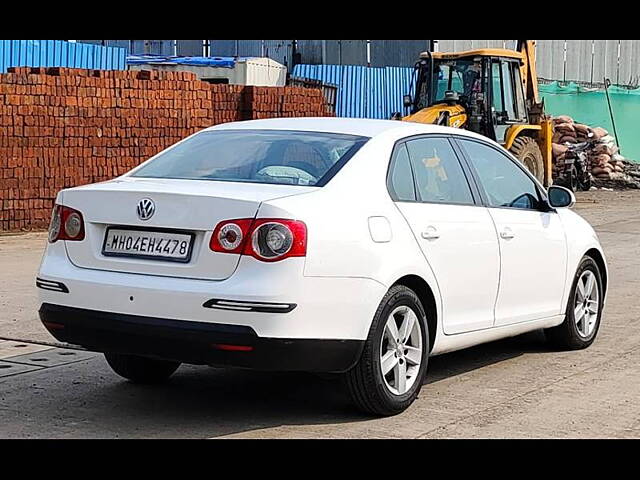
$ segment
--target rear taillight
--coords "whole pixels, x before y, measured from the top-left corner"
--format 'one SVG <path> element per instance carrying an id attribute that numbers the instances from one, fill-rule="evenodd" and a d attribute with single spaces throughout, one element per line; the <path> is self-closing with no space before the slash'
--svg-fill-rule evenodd
<path id="1" fill-rule="evenodd" d="M 306 245 L 307 237 L 306 226 L 303 222 L 290 220 L 278 219 L 256 219 L 252 225 L 251 241 L 246 243 L 243 253 L 254 257 L 263 261 L 275 261 L 290 257 L 302 257 L 306 255 Z"/>
<path id="2" fill-rule="evenodd" d="M 302 257 L 306 255 L 307 232 L 304 222 L 295 220 L 263 218 L 264 219 L 245 219 L 229 220 L 221 222 L 214 229 L 210 243 L 210 249 L 217 252 L 249 255 L 259 260 L 269 262 L 282 260 L 291 257 Z"/>
<path id="3" fill-rule="evenodd" d="M 84 222 L 81 212 L 71 208 L 61 205 L 55 205 L 52 214 L 49 230 L 49 242 L 53 243 L 59 240 L 79 241 L 84 239 L 85 234 L 84 229 Z"/>
<path id="4" fill-rule="evenodd" d="M 210 242 L 210 249 L 217 252 L 228 253 L 234 253 L 238 254 L 242 252 L 244 246 L 245 240 L 249 235 L 252 219 L 238 219 L 220 222 L 214 229 Z"/>

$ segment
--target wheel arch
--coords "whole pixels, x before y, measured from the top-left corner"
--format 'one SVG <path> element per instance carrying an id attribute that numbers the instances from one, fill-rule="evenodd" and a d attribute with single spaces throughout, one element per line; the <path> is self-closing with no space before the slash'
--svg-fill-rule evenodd
<path id="1" fill-rule="evenodd" d="M 421 276 L 413 274 L 408 274 L 395 281 L 392 286 L 401 285 L 411 289 L 417 295 L 421 302 L 426 313 L 427 323 L 429 334 L 429 352 L 433 349 L 437 334 L 438 322 L 438 312 L 436 300 L 433 290 L 430 286 Z"/>
<path id="2" fill-rule="evenodd" d="M 608 281 L 608 274 L 606 264 L 603 256 L 601 252 L 596 248 L 591 248 L 583 255 L 592 258 L 597 265 L 599 269 L 602 276 L 603 288 L 605 296 L 607 291 Z"/>
<path id="3" fill-rule="evenodd" d="M 514 140 L 520 136 L 529 136 L 537 140 L 537 137 L 542 129 L 540 125 L 529 125 L 523 124 L 521 125 L 514 125 L 509 128 L 505 136 L 504 148 L 508 150 L 512 147 Z"/>

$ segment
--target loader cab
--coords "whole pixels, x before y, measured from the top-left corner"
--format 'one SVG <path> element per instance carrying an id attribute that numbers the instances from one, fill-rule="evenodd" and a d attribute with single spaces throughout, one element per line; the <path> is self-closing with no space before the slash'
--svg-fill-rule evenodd
<path id="1" fill-rule="evenodd" d="M 472 93 L 482 91 L 480 84 L 482 77 L 482 63 L 473 59 L 444 60 L 440 59 L 433 62 L 433 70 L 430 72 L 430 63 L 425 60 L 416 67 L 419 71 L 416 89 L 417 93 L 413 107 L 412 113 L 439 104 L 446 103 L 447 97 L 447 92 L 455 92 L 460 100 L 460 102 L 464 107 L 470 101 Z"/>
<path id="2" fill-rule="evenodd" d="M 451 105 L 452 98 L 457 98 L 457 102 L 464 110 L 467 116 L 465 128 L 487 136 L 501 143 L 505 143 L 507 130 L 514 125 L 529 123 L 529 119 L 521 74 L 522 56 L 516 51 L 494 49 L 463 52 L 456 54 L 435 53 L 428 52 L 423 54 L 415 67 L 414 76 L 415 93 L 405 103 L 412 115 L 424 109 L 435 108 L 442 105 Z"/>
<path id="3" fill-rule="evenodd" d="M 491 110 L 497 141 L 504 143 L 506 131 L 513 125 L 525 124 L 529 123 L 528 113 L 525 101 L 523 84 L 520 71 L 520 63 L 517 59 L 500 57 L 489 58 L 491 71 L 490 78 L 491 86 L 490 90 Z"/>

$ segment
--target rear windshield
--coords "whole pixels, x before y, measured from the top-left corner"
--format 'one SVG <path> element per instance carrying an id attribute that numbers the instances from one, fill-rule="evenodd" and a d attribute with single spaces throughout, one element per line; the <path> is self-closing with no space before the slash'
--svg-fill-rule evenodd
<path id="1" fill-rule="evenodd" d="M 367 141 L 367 137 L 330 133 L 275 130 L 221 130 L 203 132 L 190 138 L 162 153 L 133 173 L 132 177 L 211 180 L 316 186 L 323 186 L 355 153 Z"/>

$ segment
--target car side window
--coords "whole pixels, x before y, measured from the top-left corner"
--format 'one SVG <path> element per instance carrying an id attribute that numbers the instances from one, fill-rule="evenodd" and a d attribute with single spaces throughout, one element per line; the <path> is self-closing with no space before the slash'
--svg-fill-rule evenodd
<path id="1" fill-rule="evenodd" d="M 405 145 L 401 145 L 396 149 L 392 159 L 388 185 L 391 194 L 394 200 L 399 201 L 415 201 L 416 199 L 413 176 L 411 169 L 409 157 Z"/>
<path id="2" fill-rule="evenodd" d="M 491 207 L 503 207 L 525 209 L 539 209 L 541 200 L 535 182 L 511 159 L 490 146 L 477 142 L 460 139 L 458 141 L 463 147 L 472 165 L 476 171 Z"/>
<path id="3" fill-rule="evenodd" d="M 472 205 L 474 201 L 470 187 L 459 160 L 449 141 L 445 138 L 420 138 L 406 142 L 413 171 L 415 176 L 418 200 L 423 202 Z"/>

